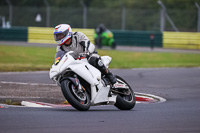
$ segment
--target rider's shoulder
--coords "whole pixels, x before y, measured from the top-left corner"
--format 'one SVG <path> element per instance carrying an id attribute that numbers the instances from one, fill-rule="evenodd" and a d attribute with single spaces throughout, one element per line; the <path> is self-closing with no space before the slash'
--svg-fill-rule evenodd
<path id="1" fill-rule="evenodd" d="M 71 34 L 76 35 L 77 35 L 77 32 L 74 32 Z"/>
<path id="2" fill-rule="evenodd" d="M 73 32 L 73 35 L 78 35 L 76 36 L 82 35 L 86 35 L 82 32 L 78 31 L 77 32 Z"/>

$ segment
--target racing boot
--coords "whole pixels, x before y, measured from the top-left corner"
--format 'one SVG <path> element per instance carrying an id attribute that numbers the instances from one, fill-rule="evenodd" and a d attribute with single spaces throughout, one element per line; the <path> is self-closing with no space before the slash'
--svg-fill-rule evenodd
<path id="1" fill-rule="evenodd" d="M 103 73 L 101 74 L 106 76 L 107 79 L 108 77 L 109 81 L 112 85 L 116 83 L 117 79 L 116 78 L 108 69 L 103 63 L 99 56 L 97 55 L 98 56 L 93 55 L 95 56 L 91 56 L 88 60 L 90 64 L 94 66 L 99 70 L 101 71 L 99 72 Z"/>
<path id="2" fill-rule="evenodd" d="M 112 85 L 114 85 L 117 81 L 116 77 L 107 69 L 107 71 L 109 72 L 105 73 L 105 75 L 109 80 Z"/>

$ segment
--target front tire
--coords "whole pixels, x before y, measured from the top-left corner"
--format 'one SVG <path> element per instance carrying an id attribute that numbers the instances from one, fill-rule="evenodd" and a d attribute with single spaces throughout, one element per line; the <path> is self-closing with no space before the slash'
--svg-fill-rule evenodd
<path id="1" fill-rule="evenodd" d="M 69 103 L 75 108 L 80 111 L 85 111 L 89 110 L 90 106 L 90 98 L 86 90 L 83 90 L 83 92 L 79 92 L 77 88 L 75 88 L 74 84 L 69 80 L 63 80 L 61 83 L 61 89 L 64 96 Z"/>
<path id="2" fill-rule="evenodd" d="M 127 85 L 128 87 L 128 91 L 131 93 L 128 95 L 118 94 L 117 97 L 115 105 L 118 109 L 123 110 L 131 110 L 135 105 L 136 100 L 135 99 L 135 95 L 132 89 L 128 83 L 122 78 L 118 76 L 116 76 L 117 80 L 117 82 L 122 82 L 122 83 Z"/>

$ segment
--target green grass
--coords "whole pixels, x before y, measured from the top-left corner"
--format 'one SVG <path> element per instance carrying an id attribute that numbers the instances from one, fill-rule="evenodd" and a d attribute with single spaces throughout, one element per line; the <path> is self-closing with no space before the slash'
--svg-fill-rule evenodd
<path id="1" fill-rule="evenodd" d="M 103 54 L 107 55 L 107 54 L 113 57 L 112 63 L 111 63 L 110 67 L 114 67 L 115 69 L 116 65 L 118 68 L 143 68 L 162 67 L 196 67 L 200 66 L 200 54 L 184 53 L 169 53 L 151 52 L 133 52 L 115 51 L 102 51 Z"/>
<path id="2" fill-rule="evenodd" d="M 55 48 L 39 47 L 32 47 L 14 46 L 2 46 L 1 44 L 0 49 L 0 71 L 26 71 L 45 70 L 49 70 L 54 60 Z"/>
<path id="3" fill-rule="evenodd" d="M 98 50 L 99 54 L 102 55 L 108 55 L 112 57 L 112 61 L 110 65 L 111 68 L 142 68 L 163 67 L 199 67 L 200 65 L 200 54 L 188 53 L 174 53 L 146 52 L 127 52 L 123 51 L 107 50 Z M 32 71 L 45 70 L 49 70 L 51 66 L 54 61 L 54 56 L 56 51 L 55 48 L 45 47 L 36 47 L 14 46 L 10 46 L 0 45 L 0 71 Z"/>

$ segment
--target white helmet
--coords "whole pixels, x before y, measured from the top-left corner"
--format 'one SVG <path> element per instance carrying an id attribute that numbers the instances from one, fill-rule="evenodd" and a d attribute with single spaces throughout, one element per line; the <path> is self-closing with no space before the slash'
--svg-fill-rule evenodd
<path id="1" fill-rule="evenodd" d="M 64 43 L 72 37 L 72 30 L 70 26 L 71 25 L 65 24 L 59 24 L 61 25 L 57 25 L 55 28 L 54 33 L 54 38 L 56 42 L 59 46 L 63 45 Z M 57 35 L 59 34 L 63 34 L 63 37 L 61 38 Z"/>

